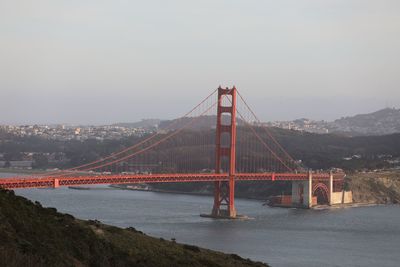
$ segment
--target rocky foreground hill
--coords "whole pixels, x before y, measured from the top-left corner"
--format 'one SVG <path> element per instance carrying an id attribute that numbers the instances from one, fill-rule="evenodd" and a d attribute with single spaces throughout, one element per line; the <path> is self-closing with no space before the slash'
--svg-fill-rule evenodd
<path id="1" fill-rule="evenodd" d="M 133 228 L 123 229 L 102 224 L 97 221 L 84 221 L 76 219 L 72 215 L 58 213 L 55 208 L 43 208 L 38 202 L 34 203 L 20 196 L 16 196 L 12 191 L 0 190 L 0 266 L 128 266 L 158 267 L 167 266 L 213 266 L 217 267 L 230 266 L 268 266 L 265 264 L 251 261 L 232 254 L 225 254 L 189 245 L 185 245 L 170 241 L 150 237 Z"/>

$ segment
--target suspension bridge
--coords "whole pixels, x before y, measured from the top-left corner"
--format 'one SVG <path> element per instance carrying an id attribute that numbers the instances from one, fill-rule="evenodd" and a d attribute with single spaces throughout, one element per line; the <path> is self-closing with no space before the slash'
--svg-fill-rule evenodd
<path id="1" fill-rule="evenodd" d="M 343 192 L 344 173 L 314 173 L 301 166 L 300 161 L 293 158 L 274 137 L 269 128 L 264 126 L 236 88 L 223 88 L 219 87 L 187 113 L 178 119 L 168 122 L 152 134 L 145 136 L 134 144 L 95 161 L 71 168 L 24 177 L 12 177 L 0 179 L 0 187 L 8 189 L 35 188 L 102 184 L 169 183 L 214 182 L 214 201 L 211 216 L 217 218 L 237 218 L 235 206 L 235 181 L 288 181 L 292 183 L 292 195 L 280 198 L 281 204 L 303 207 L 310 207 L 318 203 L 334 204 L 336 194 Z"/>

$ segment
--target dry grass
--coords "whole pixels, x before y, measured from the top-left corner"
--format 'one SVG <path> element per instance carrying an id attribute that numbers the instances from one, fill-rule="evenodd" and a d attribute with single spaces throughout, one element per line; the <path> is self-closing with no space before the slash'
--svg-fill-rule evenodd
<path id="1" fill-rule="evenodd" d="M 400 171 L 382 171 L 380 172 L 357 173 L 348 175 L 349 179 L 349 184 L 350 188 L 353 192 L 353 198 L 355 202 L 374 203 L 386 204 L 387 203 L 400 203 Z"/>

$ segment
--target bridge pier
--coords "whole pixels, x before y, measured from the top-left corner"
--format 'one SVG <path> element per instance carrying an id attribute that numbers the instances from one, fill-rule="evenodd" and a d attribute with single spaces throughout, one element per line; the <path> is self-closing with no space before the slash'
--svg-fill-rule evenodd
<path id="1" fill-rule="evenodd" d="M 292 184 L 292 206 L 295 207 L 311 208 L 313 204 L 312 201 L 313 196 L 312 195 L 312 174 L 311 170 L 308 174 L 308 180 L 300 181 L 293 181 Z"/>
<path id="2" fill-rule="evenodd" d="M 343 199 L 341 202 L 339 198 L 351 198 L 351 192 L 349 193 L 342 190 L 342 192 L 334 192 L 334 183 L 333 174 L 334 173 L 330 172 L 328 180 L 322 181 L 313 181 L 312 175 L 313 176 L 312 172 L 308 172 L 308 180 L 300 181 L 292 181 L 292 194 L 291 198 L 293 207 L 297 207 L 310 208 L 313 206 L 320 204 L 333 205 L 342 203 L 346 203 Z M 345 201 L 350 202 L 349 199 Z"/>
<path id="3" fill-rule="evenodd" d="M 329 190 L 329 197 L 328 195 L 329 200 L 329 204 L 330 206 L 334 204 L 333 201 L 333 174 L 331 170 L 330 173 L 328 186 Z"/>

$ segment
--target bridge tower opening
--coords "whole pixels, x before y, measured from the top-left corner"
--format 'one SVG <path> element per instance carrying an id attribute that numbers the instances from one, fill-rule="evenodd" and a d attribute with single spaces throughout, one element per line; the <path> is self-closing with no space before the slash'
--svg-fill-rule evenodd
<path id="1" fill-rule="evenodd" d="M 212 213 L 212 217 L 219 217 L 236 218 L 236 211 L 234 203 L 235 185 L 236 139 L 236 87 L 223 89 L 219 86 L 218 91 L 217 120 L 216 125 L 216 152 L 215 173 L 222 173 L 227 172 L 229 175 L 229 181 L 216 181 L 214 189 L 214 203 Z M 228 117 L 230 114 L 230 124 L 223 124 L 224 116 Z M 228 144 L 223 144 L 222 139 L 223 136 L 229 136 L 229 140 Z M 222 101 L 227 97 L 229 101 Z M 227 158 L 226 164 L 223 164 L 223 160 L 226 160 Z"/>

